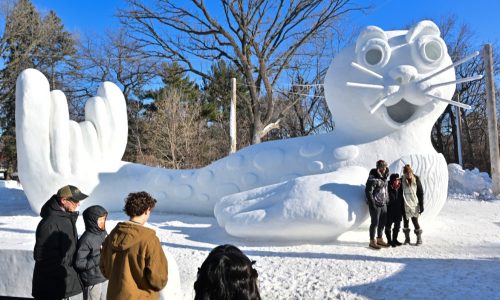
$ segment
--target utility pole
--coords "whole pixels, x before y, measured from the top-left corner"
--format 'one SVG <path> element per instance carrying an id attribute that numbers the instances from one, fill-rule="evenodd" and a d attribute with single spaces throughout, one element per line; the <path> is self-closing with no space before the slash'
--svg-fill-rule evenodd
<path id="1" fill-rule="evenodd" d="M 500 155 L 498 137 L 498 133 L 496 113 L 496 103 L 493 67 L 493 61 L 492 48 L 491 44 L 485 44 L 483 50 L 483 57 L 485 65 L 486 88 L 487 100 L 486 107 L 487 111 L 488 123 L 489 148 L 490 152 L 491 173 L 492 179 L 492 192 L 496 195 L 500 194 Z"/>
<path id="2" fill-rule="evenodd" d="M 457 135 L 457 147 L 458 161 L 459 165 L 463 167 L 462 145 L 461 140 L 462 125 L 461 124 L 461 108 L 457 106 L 455 106 L 456 113 L 456 117 Z M 458 102 L 460 102 L 460 96 L 458 93 L 457 97 Z"/>
<path id="3" fill-rule="evenodd" d="M 230 109 L 230 154 L 236 152 L 237 139 L 236 122 L 236 78 L 231 78 L 232 90 Z"/>

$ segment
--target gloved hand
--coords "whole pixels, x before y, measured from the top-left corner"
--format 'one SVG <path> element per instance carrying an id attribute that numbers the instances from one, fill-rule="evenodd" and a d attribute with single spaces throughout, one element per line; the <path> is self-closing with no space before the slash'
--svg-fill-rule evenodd
<path id="1" fill-rule="evenodd" d="M 424 209 L 423 205 L 420 205 L 420 213 L 421 215 L 424 211 Z"/>

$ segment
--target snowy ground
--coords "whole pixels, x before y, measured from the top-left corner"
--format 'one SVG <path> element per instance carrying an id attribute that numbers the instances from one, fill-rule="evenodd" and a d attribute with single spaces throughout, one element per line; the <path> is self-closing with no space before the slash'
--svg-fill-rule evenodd
<path id="1" fill-rule="evenodd" d="M 275 245 L 254 243 L 229 237 L 218 225 L 215 218 L 153 213 L 149 224 L 156 228 L 162 242 L 176 258 L 179 269 L 184 299 L 193 299 L 193 287 L 197 269 L 212 248 L 220 244 L 231 243 L 240 247 L 256 262 L 262 299 L 387 299 L 391 298 L 412 299 L 500 299 L 500 200 L 480 201 L 461 196 L 448 200 L 438 218 L 431 222 L 422 222 L 424 244 L 420 246 L 404 246 L 376 251 L 368 248 L 368 234 L 366 228 L 346 233 L 336 242 L 320 245 Z M 34 232 L 39 219 L 30 209 L 22 189 L 15 188 L 0 188 L 0 248 L 32 250 L 35 240 Z M 126 218 L 123 213 L 112 213 L 107 225 L 109 231 L 118 222 Z M 15 270 L 2 270 L 3 276 L 15 276 Z M 29 295 L 30 286 L 25 286 L 26 291 L 17 291 L 17 295 Z M 84 232 L 83 221 L 79 218 L 79 233 Z"/>

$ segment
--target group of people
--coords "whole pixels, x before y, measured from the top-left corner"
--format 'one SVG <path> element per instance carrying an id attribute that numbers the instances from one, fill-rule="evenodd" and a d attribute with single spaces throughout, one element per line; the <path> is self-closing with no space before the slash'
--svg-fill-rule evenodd
<path id="1" fill-rule="evenodd" d="M 416 245 L 422 244 L 422 230 L 419 224 L 418 219 L 424 210 L 424 193 L 419 176 L 415 175 L 413 170 L 408 163 L 403 168 L 403 175 L 400 177 L 398 173 L 394 173 L 389 176 L 388 164 L 383 160 L 376 161 L 376 167 L 370 171 L 366 184 L 365 192 L 371 220 L 370 224 L 369 233 L 370 238 L 369 247 L 377 250 L 389 246 L 395 247 L 404 244 L 410 244 L 410 236 L 409 219 L 413 223 L 416 236 Z M 405 238 L 403 244 L 397 240 L 402 219 L 403 221 L 403 231 Z M 383 236 L 384 231 L 388 242 L 384 241 Z"/>
<path id="2" fill-rule="evenodd" d="M 108 299 L 157 299 L 160 291 L 166 286 L 168 279 L 168 262 L 155 231 L 145 226 L 157 201 L 146 192 L 130 193 L 125 200 L 124 212 L 130 217 L 128 221 L 118 223 L 108 236 L 106 229 L 106 220 L 108 213 L 105 208 L 99 205 L 90 206 L 82 212 L 86 231 L 78 238 L 76 223 L 79 214 L 77 210 L 80 204 L 87 196 L 74 186 L 68 185 L 61 188 L 43 205 L 40 215 L 42 219 L 36 228 L 36 243 L 34 249 L 35 268 L 33 273 L 32 294 L 35 299 L 67 299 L 83 292 L 84 300 L 100 299 L 104 291 Z M 404 165 L 402 178 L 396 173 L 390 175 L 387 163 L 380 159 L 369 173 L 365 191 L 371 219 L 369 232 L 370 238 L 369 247 L 376 249 L 390 246 L 395 247 L 403 244 L 397 240 L 401 222 L 403 219 L 405 239 L 404 244 L 410 244 L 409 219 L 413 223 L 417 237 L 416 245 L 422 244 L 422 230 L 418 222 L 418 216 L 424 211 L 423 190 L 419 177 L 415 175 L 410 165 Z M 259 300 L 260 296 L 257 283 L 258 272 L 253 267 L 254 263 L 243 252 L 233 245 L 222 245 L 213 249 L 198 270 L 197 278 L 194 284 L 195 300 L 226 299 L 246 299 Z M 387 242 L 382 238 L 385 231 Z"/>
<path id="3" fill-rule="evenodd" d="M 158 299 L 160 291 L 166 286 L 168 279 L 168 262 L 155 231 L 145 226 L 157 201 L 146 192 L 130 193 L 125 200 L 124 212 L 130 217 L 128 221 L 118 223 L 108 236 L 106 229 L 106 221 L 108 213 L 105 208 L 99 205 L 90 206 L 82 212 L 86 231 L 78 238 L 76 223 L 79 214 L 77 210 L 80 204 L 87 196 L 74 186 L 68 185 L 59 189 L 43 206 L 40 214 L 42 218 L 36 229 L 36 241 L 34 251 L 35 264 L 32 285 L 32 296 L 36 299 L 68 299 L 83 292 L 84 300 L 100 299 L 104 293 L 107 299 Z M 257 284 L 258 273 L 253 266 L 255 262 L 250 260 L 243 252 L 233 245 L 222 245 L 213 249 L 198 270 L 197 279 L 194 285 L 195 299 L 238 299 L 261 300 Z"/>

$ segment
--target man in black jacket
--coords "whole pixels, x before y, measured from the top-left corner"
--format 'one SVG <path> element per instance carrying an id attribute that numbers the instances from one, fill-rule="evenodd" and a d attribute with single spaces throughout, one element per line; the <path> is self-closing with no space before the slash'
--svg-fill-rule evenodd
<path id="1" fill-rule="evenodd" d="M 32 294 L 35 299 L 64 299 L 78 294 L 82 292 L 82 285 L 76 271 L 73 266 L 78 236 L 76 226 L 76 221 L 78 217 L 77 209 L 80 201 L 88 197 L 74 186 L 68 185 L 59 189 L 57 193 L 50 198 L 42 207 L 40 215 L 42 219 L 37 227 L 36 234 L 36 242 L 34 250 L 34 255 L 35 265 L 33 274 L 32 289 Z"/>

